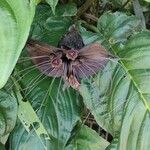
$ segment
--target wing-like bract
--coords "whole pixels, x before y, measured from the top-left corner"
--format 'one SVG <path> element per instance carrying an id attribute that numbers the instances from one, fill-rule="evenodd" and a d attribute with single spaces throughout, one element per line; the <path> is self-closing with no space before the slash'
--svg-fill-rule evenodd
<path id="1" fill-rule="evenodd" d="M 44 74 L 48 76 L 59 77 L 63 75 L 63 64 L 59 65 L 58 67 L 54 67 L 52 64 L 52 61 L 54 57 L 57 57 L 57 52 L 61 51 L 61 49 L 51 46 L 47 44 L 42 43 L 34 40 L 30 40 L 27 44 L 27 46 L 30 56 L 31 57 L 33 62 L 37 65 L 38 69 Z"/>
<path id="2" fill-rule="evenodd" d="M 81 49 L 80 50 L 78 55 L 78 59 L 74 62 L 72 62 L 74 73 L 75 73 L 77 77 L 81 78 L 90 76 L 97 73 L 99 70 L 103 69 L 106 64 L 108 61 L 112 56 L 98 43 L 93 43 L 93 44 L 86 46 Z"/>

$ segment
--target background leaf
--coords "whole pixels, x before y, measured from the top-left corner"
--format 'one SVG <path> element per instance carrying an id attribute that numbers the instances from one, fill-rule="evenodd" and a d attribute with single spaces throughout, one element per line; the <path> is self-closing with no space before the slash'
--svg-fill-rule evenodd
<path id="1" fill-rule="evenodd" d="M 105 149 L 109 144 L 109 142 L 108 142 L 99 136 L 95 131 L 84 125 L 77 134 L 72 141 L 70 145 L 67 145 L 69 146 L 65 149 L 68 150 L 84 150 L 82 149 L 90 150 L 94 149 L 95 150 L 105 150 Z"/>
<path id="2" fill-rule="evenodd" d="M 54 16 L 53 15 L 49 7 L 45 5 L 40 5 L 37 7 L 36 16 L 35 14 L 34 24 L 33 22 L 31 33 L 32 33 L 31 38 L 32 38 L 43 41 L 52 45 L 58 46 L 58 42 L 61 38 L 61 37 L 68 29 L 72 24 L 72 22 L 70 15 L 71 15 L 70 12 L 70 10 L 66 9 L 69 11 L 65 13 L 68 14 L 70 14 L 69 16 L 67 16 L 63 17 L 61 11 L 61 7 L 58 7 L 58 9 L 56 9 L 56 11 L 58 15 Z M 74 15 L 73 13 L 72 15 Z"/>
<path id="3" fill-rule="evenodd" d="M 19 65 L 18 70 L 17 76 L 21 77 L 21 82 L 22 88 L 27 90 L 22 90 L 24 94 L 24 100 L 29 100 L 47 132 L 48 132 L 50 139 L 45 134 L 37 135 L 35 131 L 39 128 L 40 124 L 36 121 L 37 122 L 32 122 L 33 119 L 28 121 L 27 120 L 29 117 L 21 118 L 25 121 L 25 123 L 31 122 L 33 123 L 29 126 L 28 130 L 29 134 L 22 126 L 19 122 L 15 129 L 11 139 L 11 149 L 18 149 L 27 148 L 31 147 L 31 149 L 40 149 L 38 150 L 47 149 L 64 149 L 72 133 L 72 131 L 80 119 L 83 108 L 82 101 L 79 95 L 75 90 L 69 89 L 63 90 L 63 81 L 59 79 L 53 79 L 49 77 L 46 77 L 40 73 L 37 69 L 32 67 L 32 65 L 28 61 Z M 28 107 L 24 108 L 22 107 L 26 105 L 22 105 L 21 111 L 26 110 L 30 110 Z M 28 71 L 24 68 L 32 68 L 28 70 Z M 27 103 L 26 101 L 22 103 Z M 19 139 L 18 141 L 18 137 L 20 137 Z M 21 72 L 21 74 L 18 73 Z"/>
<path id="4" fill-rule="evenodd" d="M 127 44 L 124 49 L 126 49 L 126 54 L 124 54 L 124 58 L 129 58 L 129 60 L 126 60 L 122 61 L 125 68 L 128 69 L 128 74 L 130 78 L 131 82 L 130 88 L 133 90 L 128 92 L 128 103 L 126 106 L 126 111 L 123 120 L 123 124 L 121 130 L 119 148 L 122 149 L 122 143 L 127 143 L 127 146 L 123 148 L 125 149 L 129 148 L 142 149 L 146 149 L 149 147 L 149 143 L 148 143 L 143 140 L 145 136 L 150 136 L 150 134 L 146 132 L 145 133 L 145 128 L 149 126 L 150 121 L 149 112 L 150 108 L 149 101 L 149 95 L 150 91 L 149 86 L 150 85 L 149 80 L 150 75 L 149 72 L 150 63 L 148 61 L 150 56 L 149 52 L 150 44 L 148 44 L 148 41 L 150 41 L 150 32 L 141 32 L 133 37 Z M 119 53 L 120 58 L 122 56 L 124 52 L 123 51 Z M 132 129 L 136 129 L 136 131 L 131 134 Z M 136 112 L 140 110 L 140 114 Z M 128 119 L 128 122 L 126 122 L 126 119 Z M 143 42 L 143 38 L 144 36 L 144 40 Z M 126 135 L 124 133 L 125 131 Z M 137 50 L 138 52 L 135 51 Z M 130 52 L 130 57 L 129 55 Z M 132 116 L 131 114 L 132 111 Z"/>
<path id="5" fill-rule="evenodd" d="M 128 16 L 124 13 L 120 12 L 110 13 L 108 12 L 101 16 L 98 21 L 97 27 L 102 35 L 103 35 L 104 39 L 108 41 L 109 43 L 109 44 L 113 45 L 118 43 L 120 44 L 124 44 L 124 42 L 126 42 L 128 37 L 137 31 L 141 29 L 139 29 L 139 25 L 140 21 L 134 16 Z"/>
<path id="6" fill-rule="evenodd" d="M 15 125 L 17 117 L 17 102 L 16 98 L 11 94 L 13 93 L 9 93 L 5 90 L 2 90 L 1 88 L 0 93 L 0 140 L 4 145 L 7 140 L 9 134 L 13 129 Z"/>
<path id="7" fill-rule="evenodd" d="M 0 51 L 1 55 L 0 62 L 0 89 L 4 86 L 8 79 L 13 69 L 24 46 L 27 39 L 34 14 L 35 8 L 35 1 L 33 0 L 29 1 L 25 0 L 19 1 L 21 0 L 14 0 L 16 1 L 8 0 L 1 0 L 0 3 L 0 14 L 1 18 L 0 25 L 0 47 L 1 47 Z"/>
<path id="8" fill-rule="evenodd" d="M 147 150 L 149 146 L 149 142 L 145 142 L 144 138 L 149 137 L 149 133 L 145 132 L 148 127 L 150 122 L 149 111 L 149 73 L 149 58 L 150 54 L 149 52 L 150 46 L 148 41 L 150 41 L 150 32 L 147 31 L 136 34 L 131 38 L 127 41 L 129 34 L 126 38 L 126 34 L 133 30 L 136 25 L 136 21 L 131 23 L 129 17 L 126 16 L 122 21 L 119 21 L 119 17 L 124 16 L 121 14 L 115 19 L 116 12 L 115 14 L 108 14 L 111 16 L 112 22 L 107 23 L 109 17 L 102 16 L 99 23 L 100 27 L 100 31 L 104 37 L 105 41 L 103 43 L 109 47 L 110 49 L 118 59 L 114 60 L 110 60 L 103 71 L 90 80 L 84 80 L 80 90 L 81 94 L 84 98 L 84 102 L 91 111 L 99 125 L 105 129 L 114 136 L 114 140 L 110 146 L 106 149 L 116 149 L 113 147 L 118 147 L 119 150 L 134 149 L 143 150 L 141 149 Z M 110 40 L 110 36 L 112 40 Z"/>

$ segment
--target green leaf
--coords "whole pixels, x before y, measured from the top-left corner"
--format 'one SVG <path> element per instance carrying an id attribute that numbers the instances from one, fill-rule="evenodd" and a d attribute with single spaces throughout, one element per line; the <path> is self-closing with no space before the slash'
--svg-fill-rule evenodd
<path id="1" fill-rule="evenodd" d="M 46 1 L 50 6 L 52 10 L 53 14 L 55 14 L 56 4 L 57 6 L 58 0 L 46 0 Z"/>
<path id="2" fill-rule="evenodd" d="M 0 144 L 0 148 L 1 150 L 5 150 L 5 148 L 3 144 L 1 142 Z"/>
<path id="3" fill-rule="evenodd" d="M 30 28 L 31 23 L 34 15 L 35 7 L 35 1 L 33 0 L 28 1 L 26 0 L 14 0 L 16 1 L 8 0 L 1 0 L 0 3 L 0 19 L 1 17 L 0 26 L 0 51 L 1 55 L 0 62 L 0 89 L 4 86 L 8 79 L 13 69 L 24 46 L 28 36 Z"/>
<path id="4" fill-rule="evenodd" d="M 100 32 L 109 43 L 109 44 L 113 45 L 118 43 L 122 44 L 126 41 L 128 37 L 138 30 L 139 30 L 138 26 L 140 22 L 135 16 L 128 16 L 124 13 L 118 12 L 114 13 L 110 13 L 108 12 L 101 16 L 98 21 L 97 28 L 98 28 Z"/>
<path id="5" fill-rule="evenodd" d="M 63 85 L 62 80 L 58 79 L 54 79 L 40 75 L 42 74 L 34 68 L 34 69 L 29 70 L 29 74 L 26 70 L 21 72 L 22 75 L 26 74 L 21 80 L 21 84 L 23 89 L 28 89 L 24 93 L 25 100 L 29 100 L 42 123 L 50 138 L 49 140 L 45 133 L 40 135 L 35 132 L 41 125 L 37 121 L 31 122 L 33 119 L 29 117 L 22 115 L 22 119 L 27 123 L 32 122 L 32 123 L 28 130 L 28 134 L 23 127 L 23 129 L 19 122 L 18 125 L 14 131 L 12 135 L 11 142 L 12 149 L 19 149 L 29 147 L 33 149 L 43 150 L 44 148 L 49 150 L 54 149 L 61 150 L 65 148 L 65 146 L 71 135 L 72 130 L 80 119 L 82 108 L 82 101 L 79 95 L 75 90 L 69 89 L 63 90 Z M 26 108 L 22 104 L 21 111 L 28 110 L 31 117 L 32 112 L 28 105 Z M 20 66 L 18 71 L 26 68 L 30 66 L 28 62 Z M 28 122 L 27 119 L 31 119 Z M 22 103 L 27 103 L 26 101 Z"/>
<path id="6" fill-rule="evenodd" d="M 43 135 L 45 135 L 47 140 L 50 140 L 50 138 L 46 130 L 43 126 L 43 125 L 36 114 L 31 105 L 28 101 L 23 101 L 23 98 L 20 92 L 21 88 L 15 79 L 13 77 L 13 79 L 15 83 L 16 89 L 16 96 L 18 100 L 19 105 L 18 112 L 18 117 L 23 125 L 27 132 L 30 132 L 32 126 L 34 128 L 35 132 L 38 136 Z M 36 126 L 38 123 L 38 128 L 36 128 L 35 124 L 36 122 Z"/>
<path id="7" fill-rule="evenodd" d="M 97 134 L 95 131 L 88 127 L 84 125 L 83 125 L 76 135 L 75 136 L 71 142 L 71 144 L 69 144 L 66 148 L 66 150 L 105 150 L 105 149 L 109 144 L 109 142 L 108 142 Z"/>
<path id="8" fill-rule="evenodd" d="M 84 44 L 86 45 L 99 41 L 99 42 L 103 42 L 104 40 L 103 36 L 99 33 L 94 33 L 90 31 L 88 31 L 84 28 L 81 26 L 79 26 L 80 31 Z"/>
<path id="9" fill-rule="evenodd" d="M 68 4 L 59 5 L 57 6 L 55 16 L 61 16 L 65 17 L 70 16 L 75 16 L 77 12 L 77 7 L 75 3 L 66 3 Z"/>
<path id="10" fill-rule="evenodd" d="M 55 45 L 57 45 L 59 40 L 60 40 L 61 36 L 62 38 L 63 33 L 65 33 L 71 25 L 72 24 L 72 20 L 70 18 L 62 17 L 49 17 L 46 21 L 45 28 L 47 31 L 47 33 L 49 33 L 51 40 L 50 38 L 48 43 Z M 46 40 L 45 37 L 44 39 Z"/>
<path id="11" fill-rule="evenodd" d="M 37 9 L 33 25 L 32 26 L 32 37 L 30 37 L 56 46 L 58 45 L 58 42 L 63 34 L 66 32 L 71 25 L 72 23 L 71 17 L 53 16 L 49 7 L 44 5 L 39 5 L 37 8 Z"/>
<path id="12" fill-rule="evenodd" d="M 136 24 L 130 24 L 130 19 L 128 18 L 124 23 L 117 21 L 119 17 L 113 18 L 116 13 L 114 14 L 109 14 L 108 17 L 102 16 L 101 22 L 98 23 L 102 25 L 99 28 L 104 37 L 105 41 L 106 42 L 102 42 L 109 47 L 113 53 L 117 58 L 109 61 L 104 69 L 100 72 L 94 77 L 88 80 L 83 80 L 81 87 L 80 92 L 84 99 L 84 102 L 91 111 L 99 125 L 103 128 L 108 132 L 112 134 L 115 139 L 112 143 L 106 150 L 112 150 L 116 149 L 121 150 L 133 149 L 140 150 L 147 150 L 149 146 L 149 141 L 150 135 L 148 131 L 149 129 L 150 119 L 149 115 L 150 105 L 149 94 L 150 96 L 150 70 L 150 50 L 150 31 L 145 31 L 141 32 L 134 35 L 128 39 L 132 32 L 126 36 L 126 33 L 133 30 Z M 111 42 L 112 37 L 113 38 L 115 42 Z M 124 16 L 125 21 L 127 17 Z M 122 28 L 122 32 L 118 32 L 121 30 Z M 109 18 L 110 22 L 108 23 Z"/>
<path id="13" fill-rule="evenodd" d="M 37 136 L 37 135 L 34 130 L 32 126 L 30 133 L 29 131 L 29 134 L 25 129 L 22 124 L 18 122 L 15 127 L 15 128 L 11 134 L 10 139 L 9 137 L 10 145 L 9 149 L 12 150 L 20 150 L 24 149 L 33 150 L 47 150 L 44 144 L 44 140 L 43 142 L 42 137 Z"/>
<path id="14" fill-rule="evenodd" d="M 8 135 L 13 129 L 15 125 L 17 117 L 17 101 L 13 95 L 9 93 L 4 90 L 1 89 L 0 92 L 0 141 L 3 142 L 4 145 L 8 137 Z M 5 137 L 6 135 L 6 139 Z"/>
<path id="15" fill-rule="evenodd" d="M 130 148 L 140 150 L 145 149 L 145 150 L 150 146 L 148 140 L 144 141 L 146 136 L 149 140 L 150 134 L 145 130 L 149 130 L 150 119 L 149 115 L 150 107 L 149 97 L 150 93 L 150 87 L 149 89 L 150 84 L 149 80 L 150 76 L 149 70 L 150 66 L 150 62 L 149 61 L 150 55 L 149 51 L 150 45 L 149 40 L 150 42 L 150 32 L 146 31 L 148 32 L 143 32 L 136 35 L 128 42 L 124 49 L 127 52 L 122 51 L 117 55 L 124 58 L 128 58 L 130 60 L 122 60 L 122 64 L 126 71 L 131 81 L 131 83 L 130 88 L 133 90 L 128 92 L 128 98 L 129 100 L 127 105 L 126 106 L 126 111 L 122 122 L 121 133 L 119 139 L 120 141 L 119 148 L 122 149 L 122 144 L 126 142 L 124 149 Z"/>

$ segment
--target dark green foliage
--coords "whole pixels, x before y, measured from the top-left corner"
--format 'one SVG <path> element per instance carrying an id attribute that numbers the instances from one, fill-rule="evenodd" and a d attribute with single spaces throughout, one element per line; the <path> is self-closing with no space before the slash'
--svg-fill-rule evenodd
<path id="1" fill-rule="evenodd" d="M 90 0 L 58 0 L 21 0 L 1 0 L 0 3 L 0 91 L 0 150 L 5 149 L 7 141 L 7 149 L 12 150 L 104 150 L 149 150 L 150 144 L 150 68 L 150 6 L 149 0 L 134 0 L 134 2 L 127 0 Z M 79 91 L 65 86 L 62 78 L 54 78 L 43 75 L 32 62 L 27 50 L 25 47 L 27 40 L 32 38 L 59 48 L 61 46 L 72 48 L 76 46 L 80 48 L 86 45 L 97 42 L 103 46 L 113 57 L 108 58 L 107 62 L 100 71 L 89 77 L 85 77 L 79 80 L 80 84 Z M 72 25 L 75 25 L 81 36 L 75 37 L 71 35 L 70 42 L 64 38 Z M 74 39 L 78 39 L 81 41 L 79 45 L 74 45 Z M 93 126 L 87 126 L 89 118 Z M 101 129 L 99 132 L 98 125 Z"/>

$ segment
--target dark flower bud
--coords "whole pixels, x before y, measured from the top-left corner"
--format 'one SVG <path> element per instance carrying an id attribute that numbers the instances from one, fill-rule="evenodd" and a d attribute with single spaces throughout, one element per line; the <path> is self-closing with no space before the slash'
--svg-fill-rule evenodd
<path id="1" fill-rule="evenodd" d="M 66 56 L 68 59 L 75 60 L 76 59 L 78 55 L 78 51 L 74 50 L 68 50 L 66 54 Z"/>

